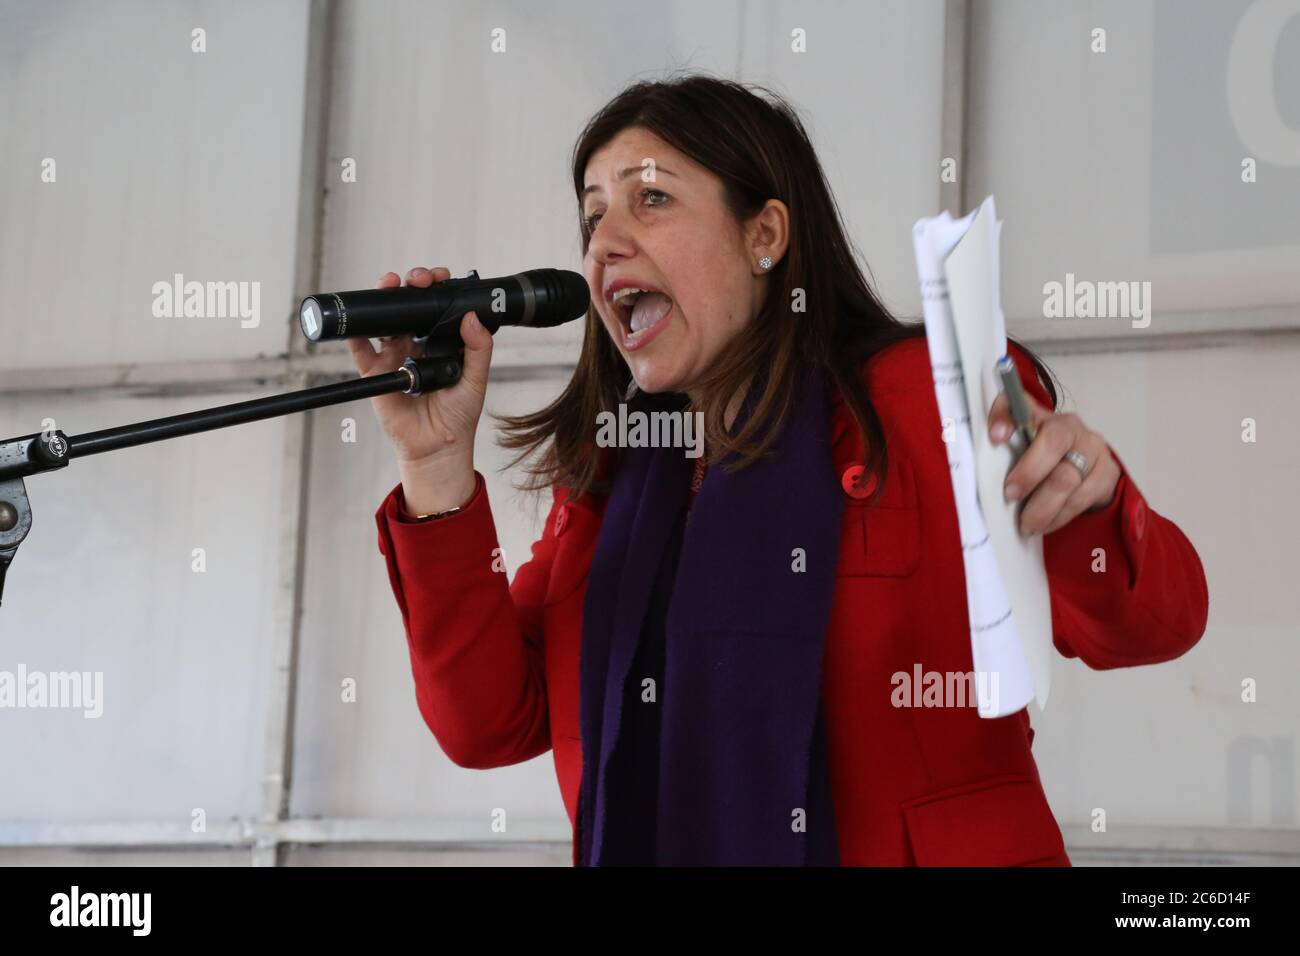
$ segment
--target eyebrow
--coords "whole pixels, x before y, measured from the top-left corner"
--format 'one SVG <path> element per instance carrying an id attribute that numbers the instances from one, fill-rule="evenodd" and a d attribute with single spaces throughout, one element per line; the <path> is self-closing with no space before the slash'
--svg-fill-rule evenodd
<path id="1" fill-rule="evenodd" d="M 638 165 L 626 168 L 617 173 L 615 178 L 620 181 L 634 173 L 641 173 L 646 167 Z M 594 184 L 584 187 L 582 194 L 583 197 L 602 188 Z M 676 174 L 664 167 L 656 165 L 654 168 L 657 173 L 663 173 L 677 178 Z"/>

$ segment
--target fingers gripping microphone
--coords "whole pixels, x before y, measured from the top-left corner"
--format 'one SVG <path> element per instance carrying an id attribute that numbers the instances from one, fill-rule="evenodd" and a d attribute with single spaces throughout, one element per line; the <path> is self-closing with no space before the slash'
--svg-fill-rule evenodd
<path id="1" fill-rule="evenodd" d="M 459 322 L 467 312 L 474 311 L 482 324 L 494 335 L 501 326 L 554 327 L 585 315 L 590 299 L 586 280 L 576 272 L 552 269 L 537 269 L 495 279 L 481 279 L 473 272 L 468 278 L 452 279 L 423 288 L 409 287 L 315 294 L 304 299 L 300 308 L 300 325 L 305 336 L 313 342 L 358 337 L 374 338 L 409 335 L 429 346 L 460 348 Z"/>

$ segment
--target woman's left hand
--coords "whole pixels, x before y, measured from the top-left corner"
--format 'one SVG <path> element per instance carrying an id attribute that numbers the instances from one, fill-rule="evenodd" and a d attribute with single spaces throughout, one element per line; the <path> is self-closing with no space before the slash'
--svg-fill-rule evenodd
<path id="1" fill-rule="evenodd" d="M 1104 438 L 1090 428 L 1074 413 L 1054 413 L 1041 405 L 1030 395 L 1026 395 L 1037 431 L 1035 439 L 1009 472 L 1004 483 L 1004 494 L 1008 501 L 1024 500 L 1019 519 L 1020 534 L 1052 533 L 1083 512 L 1103 508 L 1111 503 L 1121 472 Z M 998 395 L 989 412 L 989 437 L 995 445 L 1008 441 L 1015 427 L 1005 395 Z M 1071 451 L 1081 454 L 1087 465 L 1086 477 L 1065 455 Z"/>

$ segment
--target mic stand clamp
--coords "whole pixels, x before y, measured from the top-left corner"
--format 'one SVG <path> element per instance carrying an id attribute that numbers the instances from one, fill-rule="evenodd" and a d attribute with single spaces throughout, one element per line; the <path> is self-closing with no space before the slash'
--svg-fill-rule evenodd
<path id="1" fill-rule="evenodd" d="M 453 386 L 460 378 L 463 367 L 462 363 L 463 355 L 461 348 L 449 347 L 435 347 L 427 341 L 424 346 L 424 354 L 419 358 L 408 358 L 400 368 L 409 377 L 409 387 L 403 390 L 406 394 L 419 395 L 426 392 Z"/>
<path id="2" fill-rule="evenodd" d="M 68 466 L 70 448 L 67 436 L 58 430 L 0 442 L 0 598 L 2 598 L 6 572 L 18 548 L 31 529 L 32 514 L 23 479 L 27 475 L 54 470 Z"/>

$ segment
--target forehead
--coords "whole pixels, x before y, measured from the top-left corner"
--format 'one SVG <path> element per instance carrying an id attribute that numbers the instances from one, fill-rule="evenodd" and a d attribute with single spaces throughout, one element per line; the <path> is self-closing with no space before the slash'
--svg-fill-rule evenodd
<path id="1" fill-rule="evenodd" d="M 684 172 L 691 161 L 671 146 L 649 131 L 638 127 L 633 127 L 620 132 L 606 144 L 592 154 L 585 169 L 583 185 L 605 185 L 606 181 L 613 180 L 619 171 L 630 166 L 640 167 L 646 159 L 652 160 L 657 164 Z"/>

